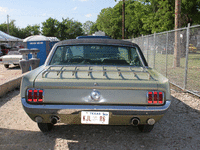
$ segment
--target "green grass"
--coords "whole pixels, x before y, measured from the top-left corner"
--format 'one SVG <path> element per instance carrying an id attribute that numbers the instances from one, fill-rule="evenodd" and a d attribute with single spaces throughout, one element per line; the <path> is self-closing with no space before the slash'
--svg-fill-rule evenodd
<path id="1" fill-rule="evenodd" d="M 188 62 L 187 82 L 187 86 L 186 89 L 194 92 L 195 91 L 199 91 L 200 93 L 200 51 L 196 52 L 198 53 L 189 53 Z M 174 61 L 174 55 L 170 54 L 168 54 L 167 57 L 167 79 L 168 77 L 170 81 L 178 85 L 183 88 L 184 87 L 185 69 L 185 58 L 181 58 L 180 61 L 180 67 L 174 67 L 173 63 Z M 159 72 L 166 76 L 166 54 L 161 54 L 157 53 L 155 57 L 155 69 Z M 148 58 L 148 62 L 151 68 L 152 66 L 153 68 L 153 63 L 154 57 L 153 55 L 149 55 Z"/>

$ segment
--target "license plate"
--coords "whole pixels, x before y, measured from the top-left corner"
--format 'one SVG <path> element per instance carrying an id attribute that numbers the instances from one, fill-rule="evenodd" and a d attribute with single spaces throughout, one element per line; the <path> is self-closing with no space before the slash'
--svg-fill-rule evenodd
<path id="1" fill-rule="evenodd" d="M 81 114 L 81 123 L 84 124 L 109 124 L 109 112 L 104 112 L 88 111 L 82 111 Z"/>

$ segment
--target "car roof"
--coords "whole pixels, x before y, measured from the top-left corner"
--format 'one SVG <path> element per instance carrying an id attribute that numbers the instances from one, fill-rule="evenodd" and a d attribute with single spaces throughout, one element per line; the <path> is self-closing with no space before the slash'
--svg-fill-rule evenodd
<path id="1" fill-rule="evenodd" d="M 67 45 L 77 45 L 90 44 L 105 45 L 109 45 L 124 46 L 137 46 L 137 44 L 131 43 L 133 42 L 122 40 L 111 39 L 91 38 L 84 38 L 86 39 L 82 38 L 84 39 L 74 39 L 66 40 L 56 43 L 55 47 L 56 46 Z"/>
<path id="2" fill-rule="evenodd" d="M 78 39 L 86 39 L 91 38 L 89 39 L 93 38 L 92 39 L 96 38 L 101 39 L 111 39 L 111 37 L 107 36 L 79 36 L 75 38 Z"/>

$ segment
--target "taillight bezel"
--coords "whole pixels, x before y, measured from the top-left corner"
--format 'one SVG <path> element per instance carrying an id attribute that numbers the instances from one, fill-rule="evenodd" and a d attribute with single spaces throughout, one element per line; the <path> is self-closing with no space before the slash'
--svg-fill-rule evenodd
<path id="1" fill-rule="evenodd" d="M 165 102 L 165 92 L 161 91 L 154 90 L 156 91 L 147 91 L 147 104 L 150 105 L 163 105 Z M 149 97 L 149 92 L 151 94 L 152 92 L 152 99 Z M 162 94 L 162 100 L 160 100 L 161 96 L 161 92 Z M 155 98 L 155 95 L 157 95 L 157 98 Z M 151 101 L 149 100 L 151 99 Z"/>
<path id="2" fill-rule="evenodd" d="M 26 101 L 29 103 L 34 104 L 40 104 L 44 102 L 44 90 L 42 89 L 34 88 L 31 88 L 27 89 Z M 30 92 L 32 92 L 32 93 L 31 97 L 30 94 L 29 96 Z M 39 93 L 42 92 L 42 95 Z"/>

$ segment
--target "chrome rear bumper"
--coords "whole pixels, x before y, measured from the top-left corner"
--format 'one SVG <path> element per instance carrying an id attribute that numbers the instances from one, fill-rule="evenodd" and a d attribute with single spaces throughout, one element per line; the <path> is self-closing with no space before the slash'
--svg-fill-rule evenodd
<path id="1" fill-rule="evenodd" d="M 65 115 L 73 114 L 77 114 L 82 111 L 105 111 L 112 112 L 113 115 L 163 115 L 168 109 L 170 107 L 171 101 L 169 100 L 166 101 L 165 105 L 161 106 L 126 106 L 106 105 L 45 105 L 36 105 L 28 104 L 25 99 L 26 98 L 21 98 L 22 104 L 26 113 L 31 114 L 67 114 Z"/>

